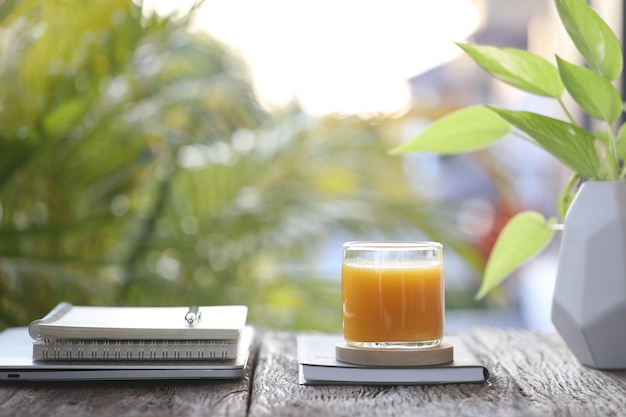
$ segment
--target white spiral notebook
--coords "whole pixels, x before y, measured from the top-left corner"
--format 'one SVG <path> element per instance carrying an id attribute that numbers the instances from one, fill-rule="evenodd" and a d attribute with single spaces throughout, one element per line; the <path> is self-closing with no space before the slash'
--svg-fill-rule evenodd
<path id="1" fill-rule="evenodd" d="M 33 338 L 32 351 L 34 359 L 49 361 L 113 360 L 118 361 L 163 360 L 219 360 L 236 358 L 238 344 L 247 319 L 247 307 L 243 305 L 191 307 L 113 307 L 75 306 L 62 301 L 44 317 L 33 321 L 28 328 L 29 334 Z"/>
<path id="2" fill-rule="evenodd" d="M 50 361 L 55 360 L 215 360 L 236 358 L 238 340 L 154 340 L 86 339 L 35 339 L 33 343 L 33 359 Z"/>
<path id="3" fill-rule="evenodd" d="M 115 307 L 75 306 L 65 302 L 59 304 L 44 317 L 32 322 L 28 328 L 32 338 L 77 339 L 170 339 L 185 340 L 206 339 L 237 340 L 246 323 L 248 306 L 238 305 L 216 306 L 205 306 L 197 307 L 194 314 L 199 318 L 190 323 L 186 320 L 190 307 Z"/>
<path id="4" fill-rule="evenodd" d="M 247 326 L 243 329 L 238 345 L 236 358 L 223 360 L 176 360 L 160 361 L 156 360 L 128 361 L 41 361 L 32 358 L 32 340 L 26 327 L 9 328 L 0 333 L 0 381 L 40 380 L 47 381 L 78 380 L 132 380 L 155 379 L 236 379 L 244 376 L 254 337 L 254 328 Z"/>

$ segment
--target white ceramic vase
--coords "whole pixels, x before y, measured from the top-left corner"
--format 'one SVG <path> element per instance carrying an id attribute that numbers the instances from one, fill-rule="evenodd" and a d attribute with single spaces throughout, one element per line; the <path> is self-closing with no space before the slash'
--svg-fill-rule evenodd
<path id="1" fill-rule="evenodd" d="M 552 322 L 570 349 L 581 363 L 599 369 L 626 369 L 626 182 L 585 182 L 576 196 L 565 219 L 565 224 L 560 249 L 557 275 L 552 307 Z"/>

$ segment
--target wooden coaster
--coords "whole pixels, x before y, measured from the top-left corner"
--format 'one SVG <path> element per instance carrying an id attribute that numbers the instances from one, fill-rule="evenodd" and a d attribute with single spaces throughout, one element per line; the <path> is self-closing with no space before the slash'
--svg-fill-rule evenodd
<path id="1" fill-rule="evenodd" d="M 343 342 L 337 344 L 335 347 L 336 360 L 353 364 L 363 365 L 384 366 L 420 366 L 441 364 L 453 361 L 453 346 L 448 343 L 442 343 L 438 346 L 427 348 L 392 348 L 388 349 L 378 348 L 366 348 L 350 346 Z"/>

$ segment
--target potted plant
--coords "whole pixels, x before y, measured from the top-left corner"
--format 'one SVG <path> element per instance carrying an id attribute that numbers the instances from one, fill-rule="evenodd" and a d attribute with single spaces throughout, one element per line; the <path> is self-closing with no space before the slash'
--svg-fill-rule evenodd
<path id="1" fill-rule="evenodd" d="M 554 64 L 532 53 L 519 49 L 463 44 L 458 44 L 474 61 L 495 78 L 529 93 L 557 100 L 565 112 L 564 120 L 526 111 L 514 111 L 488 105 L 471 106 L 454 112 L 434 122 L 417 137 L 391 150 L 395 154 L 410 152 L 433 152 L 443 154 L 454 154 L 474 151 L 488 146 L 509 134 L 514 134 L 543 148 L 574 172 L 559 199 L 559 213 L 565 224 L 554 218 L 547 219 L 536 211 L 526 211 L 513 216 L 501 232 L 488 259 L 478 298 L 482 297 L 548 244 L 557 230 L 563 230 L 552 310 L 552 322 L 581 363 L 599 368 L 626 368 L 626 236 L 626 142 L 626 124 L 618 125 L 624 106 L 619 93 L 612 83 L 622 73 L 623 57 L 618 39 L 601 17 L 582 0 L 554 0 L 560 19 L 586 64 L 581 66 L 556 56 Z M 578 124 L 562 100 L 566 91 L 585 113 L 603 124 L 603 131 L 589 131 Z"/>

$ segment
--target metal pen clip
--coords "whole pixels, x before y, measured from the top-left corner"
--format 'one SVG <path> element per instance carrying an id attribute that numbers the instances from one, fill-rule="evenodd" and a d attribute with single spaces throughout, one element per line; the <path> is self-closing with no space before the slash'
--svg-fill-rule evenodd
<path id="1" fill-rule="evenodd" d="M 198 307 L 196 306 L 190 306 L 188 311 L 185 316 L 185 320 L 186 320 L 189 326 L 194 327 L 198 322 L 201 318 L 201 312 L 200 312 Z"/>

